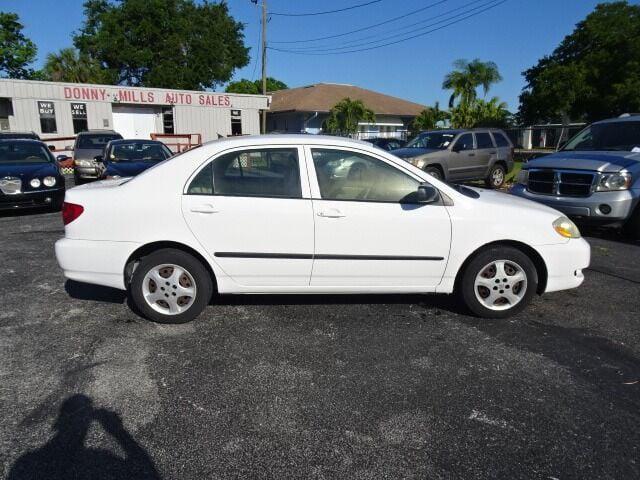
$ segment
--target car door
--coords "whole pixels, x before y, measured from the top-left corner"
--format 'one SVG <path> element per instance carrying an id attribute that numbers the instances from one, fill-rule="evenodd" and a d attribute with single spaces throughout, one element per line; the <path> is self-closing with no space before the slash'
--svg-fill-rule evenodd
<path id="1" fill-rule="evenodd" d="M 183 214 L 190 228 L 200 243 L 229 277 L 239 285 L 256 287 L 263 286 L 308 286 L 311 272 L 314 240 L 314 221 L 306 170 L 300 147 L 280 146 L 241 148 L 225 152 L 205 164 L 188 183 L 183 196 Z"/>
<path id="2" fill-rule="evenodd" d="M 487 176 L 489 168 L 497 159 L 497 149 L 494 144 L 491 136 L 488 131 L 486 132 L 475 132 L 476 142 L 476 156 L 478 168 L 474 173 L 475 178 L 483 178 Z"/>
<path id="3" fill-rule="evenodd" d="M 478 169 L 478 162 L 475 147 L 473 133 L 462 133 L 453 144 L 449 152 L 447 163 L 449 175 L 448 179 L 453 181 L 473 178 Z"/>
<path id="4" fill-rule="evenodd" d="M 353 291 L 431 291 L 440 283 L 449 253 L 451 234 L 451 224 L 447 209 L 441 204 L 419 204 L 411 201 L 422 180 L 383 157 L 351 148 L 310 146 L 305 148 L 312 192 L 315 223 L 315 248 L 311 286 L 329 291 L 347 288 Z"/>

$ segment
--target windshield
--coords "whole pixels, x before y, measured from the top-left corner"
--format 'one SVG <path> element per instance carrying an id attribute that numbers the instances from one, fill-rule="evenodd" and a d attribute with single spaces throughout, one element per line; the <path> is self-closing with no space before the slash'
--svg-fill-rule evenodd
<path id="1" fill-rule="evenodd" d="M 562 150 L 565 151 L 640 151 L 640 121 L 626 121 L 622 122 L 613 122 L 591 125 L 570 140 Z"/>
<path id="2" fill-rule="evenodd" d="M 0 142 L 0 163 L 50 163 L 53 161 L 46 147 L 39 143 L 2 141 L 4 142 Z"/>
<path id="3" fill-rule="evenodd" d="M 105 135 L 82 135 L 78 140 L 77 149 L 86 149 L 103 150 L 106 145 L 109 141 L 122 138 L 120 135 L 112 134 L 107 134 Z"/>
<path id="4" fill-rule="evenodd" d="M 406 148 L 442 149 L 446 149 L 452 142 L 456 135 L 455 133 L 447 132 L 429 132 L 427 133 L 422 133 L 412 140 L 406 145 Z"/>
<path id="5" fill-rule="evenodd" d="M 120 162 L 133 161 L 162 161 L 172 155 L 167 147 L 159 143 L 151 142 L 133 142 L 131 143 L 119 143 L 112 146 L 108 160 Z"/>

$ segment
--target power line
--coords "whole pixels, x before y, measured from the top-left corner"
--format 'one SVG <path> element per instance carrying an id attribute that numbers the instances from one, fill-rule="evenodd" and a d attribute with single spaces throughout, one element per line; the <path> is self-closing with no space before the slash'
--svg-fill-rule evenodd
<path id="1" fill-rule="evenodd" d="M 377 43 L 421 31 L 429 27 L 440 24 L 482 8 L 491 4 L 499 0 L 473 0 L 473 1 L 461 6 L 448 11 L 420 21 L 409 24 L 399 28 L 363 37 L 357 38 L 335 46 L 328 45 L 324 46 L 300 48 L 291 48 L 290 51 L 305 52 L 325 52 L 343 50 L 368 45 L 372 43 Z M 422 25 L 422 27 L 384 37 L 379 36 L 407 29 L 417 25 Z M 353 43 L 376 38 L 377 36 L 378 40 L 369 41 L 362 43 Z M 435 19 L 448 16 L 448 18 L 435 22 L 431 22 Z M 461 13 L 454 15 L 450 15 L 459 10 L 466 10 Z M 471 8 L 468 7 L 484 1 L 484 3 Z"/>
<path id="2" fill-rule="evenodd" d="M 258 45 L 256 48 L 256 52 L 255 57 L 251 79 L 253 82 L 255 79 L 255 75 L 257 67 L 260 48 L 262 37 L 261 27 L 258 30 Z M 260 13 L 258 13 L 258 21 L 260 25 Z"/>
<path id="3" fill-rule="evenodd" d="M 434 7 L 447 2 L 449 0 L 440 0 L 421 8 L 376 24 L 375 24 L 339 34 L 308 39 L 285 41 L 273 41 L 269 43 L 276 44 L 304 43 L 341 37 L 378 27 L 407 17 Z"/>
<path id="4" fill-rule="evenodd" d="M 309 13 L 297 13 L 269 12 L 269 15 L 278 16 L 296 17 L 324 15 L 329 14 L 341 12 L 359 8 L 373 4 L 381 2 L 383 0 L 373 0 L 371 1 L 339 9 L 334 10 L 317 12 Z"/>
<path id="5" fill-rule="evenodd" d="M 507 2 L 509 0 L 502 0 L 479 11 L 472 13 L 461 18 L 425 32 L 395 41 L 380 45 L 364 48 L 333 52 L 322 52 L 314 53 L 314 52 L 290 50 L 271 47 L 267 47 L 272 50 L 286 53 L 290 53 L 302 55 L 337 55 L 367 51 L 401 43 L 413 39 L 425 36 L 429 34 L 443 29 L 447 27 L 461 22 L 469 18 L 472 18 Z"/>

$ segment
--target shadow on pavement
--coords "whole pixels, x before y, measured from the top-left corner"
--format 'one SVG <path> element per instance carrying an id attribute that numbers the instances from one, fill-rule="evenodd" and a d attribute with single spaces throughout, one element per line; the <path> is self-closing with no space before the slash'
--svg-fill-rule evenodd
<path id="1" fill-rule="evenodd" d="M 65 283 L 65 290 L 69 296 L 75 299 L 122 304 L 128 296 L 125 291 L 109 287 L 102 286 L 85 283 L 72 280 L 67 280 Z"/>
<path id="2" fill-rule="evenodd" d="M 18 459 L 11 468 L 6 480 L 47 479 L 53 480 L 72 479 L 161 479 L 154 463 L 144 448 L 140 446 L 124 427 L 118 413 L 105 409 L 95 409 L 90 398 L 80 393 L 66 399 L 63 403 L 53 427 L 56 433 L 53 438 L 40 448 L 27 452 Z M 85 445 L 88 430 L 94 421 L 98 422 L 105 432 L 112 437 L 124 453 L 124 457 L 118 456 L 108 450 L 89 447 Z"/>

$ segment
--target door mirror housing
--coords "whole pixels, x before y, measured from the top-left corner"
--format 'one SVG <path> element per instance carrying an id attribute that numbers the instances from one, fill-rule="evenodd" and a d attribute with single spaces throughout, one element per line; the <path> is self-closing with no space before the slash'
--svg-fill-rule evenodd
<path id="1" fill-rule="evenodd" d="M 456 142 L 452 147 L 452 151 L 456 153 L 458 153 L 463 150 L 463 146 L 460 142 Z"/>
<path id="2" fill-rule="evenodd" d="M 418 203 L 428 204 L 437 202 L 440 198 L 439 190 L 427 183 L 422 183 L 424 184 L 419 185 L 418 189 L 416 193 L 416 199 Z"/>
<path id="3" fill-rule="evenodd" d="M 61 162 L 69 159 L 72 158 L 64 154 L 61 154 L 55 157 L 58 162 Z"/>
<path id="4" fill-rule="evenodd" d="M 94 161 L 99 163 L 103 163 L 104 161 L 104 157 L 102 155 L 98 155 L 94 157 Z"/>

